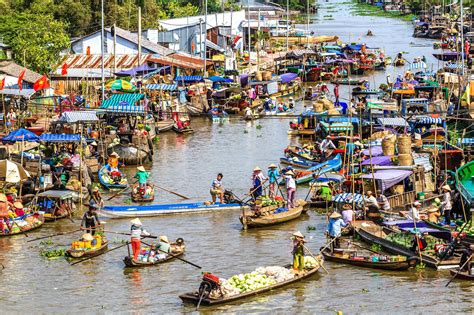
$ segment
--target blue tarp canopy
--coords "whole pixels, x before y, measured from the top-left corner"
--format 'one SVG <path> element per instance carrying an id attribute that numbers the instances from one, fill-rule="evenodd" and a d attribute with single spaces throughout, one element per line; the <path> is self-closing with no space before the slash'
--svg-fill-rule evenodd
<path id="1" fill-rule="evenodd" d="M 292 81 L 298 77 L 298 74 L 294 73 L 287 73 L 280 75 L 281 83 L 287 83 Z"/>
<path id="2" fill-rule="evenodd" d="M 144 94 L 113 94 L 110 98 L 103 101 L 100 107 L 102 109 L 108 109 L 109 107 L 116 106 L 133 106 L 140 100 L 144 98 Z"/>
<path id="3" fill-rule="evenodd" d="M 15 130 L 10 133 L 4 137 L 2 139 L 3 142 L 16 142 L 20 141 L 35 142 L 39 140 L 38 136 L 32 132 L 23 128 L 22 128 Z"/>
<path id="4" fill-rule="evenodd" d="M 163 67 L 159 67 L 152 71 L 148 73 L 143 75 L 143 78 L 147 79 L 148 78 L 152 77 L 155 75 L 159 74 L 163 74 L 170 73 L 170 71 L 171 67 L 169 66 L 161 66 Z"/>
<path id="5" fill-rule="evenodd" d="M 157 68 L 155 67 L 151 67 L 146 63 L 128 70 L 123 70 L 119 72 L 115 73 L 115 75 L 120 76 L 135 76 L 140 75 L 144 73 L 146 73 L 157 70 Z"/>
<path id="6" fill-rule="evenodd" d="M 194 75 L 196 76 L 177 76 L 174 80 L 174 81 L 181 82 L 189 83 L 192 82 L 198 82 L 203 80 L 203 77 L 198 75 Z"/>
<path id="7" fill-rule="evenodd" d="M 207 78 L 211 81 L 215 83 L 216 82 L 220 82 L 229 83 L 233 82 L 233 80 L 229 78 L 225 78 L 218 76 L 210 76 L 212 77 Z"/>
<path id="8" fill-rule="evenodd" d="M 146 84 L 146 89 L 153 90 L 171 91 L 175 91 L 178 89 L 178 85 L 176 84 L 148 84 L 147 86 Z"/>
<path id="9" fill-rule="evenodd" d="M 329 123 L 344 122 L 346 123 L 349 122 L 356 124 L 360 123 L 359 122 L 359 119 L 356 117 L 329 117 L 328 120 Z"/>
<path id="10" fill-rule="evenodd" d="M 97 116 L 95 111 L 72 111 L 70 112 L 64 112 L 59 119 L 59 121 L 64 122 L 70 123 L 83 122 L 98 122 L 99 120 Z"/>
<path id="11" fill-rule="evenodd" d="M 120 105 L 113 105 L 107 108 L 106 111 L 109 112 L 116 113 L 135 114 L 144 114 L 146 113 L 145 108 L 145 106 L 130 105 L 122 105 L 118 104 Z"/>
<path id="12" fill-rule="evenodd" d="M 45 133 L 40 136 L 39 140 L 43 142 L 79 142 L 81 139 L 80 134 L 45 134 Z"/>

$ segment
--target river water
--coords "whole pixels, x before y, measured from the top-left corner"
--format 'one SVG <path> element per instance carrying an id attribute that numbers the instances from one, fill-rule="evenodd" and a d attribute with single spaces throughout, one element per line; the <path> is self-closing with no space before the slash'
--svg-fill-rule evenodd
<path id="1" fill-rule="evenodd" d="M 42 246 L 38 242 L 26 243 L 27 236 L 0 239 L 0 263 L 6 267 L 0 274 L 0 313 L 129 313 L 192 313 L 194 307 L 180 303 L 179 294 L 197 289 L 201 278 L 200 270 L 178 261 L 154 267 L 131 271 L 125 270 L 122 260 L 127 253 L 124 247 L 85 263 L 72 266 L 62 259 L 49 261 L 38 255 Z M 448 288 L 444 286 L 449 278 L 449 271 L 438 272 L 427 269 L 421 272 L 411 271 L 398 273 L 369 270 L 326 262 L 329 275 L 323 272 L 307 280 L 269 294 L 223 306 L 200 309 L 201 313 L 270 313 L 333 314 L 339 310 L 345 313 L 461 313 L 473 311 L 473 287 L 468 284 L 455 281 Z M 250 123 L 234 120 L 224 125 L 212 124 L 208 119 L 194 119 L 195 135 L 183 136 L 167 133 L 161 135 L 151 170 L 153 182 L 191 197 L 193 201 L 209 200 L 209 185 L 219 171 L 224 173 L 224 185 L 241 196 L 249 190 L 251 170 L 257 165 L 263 168 L 276 161 L 286 146 L 293 141 L 287 136 L 288 119 L 265 119 Z M 143 219 L 144 227 L 154 234 L 166 234 L 171 240 L 182 236 L 188 245 L 185 258 L 203 267 L 202 271 L 209 271 L 226 278 L 238 273 L 250 272 L 260 266 L 288 264 L 291 260 L 291 244 L 289 237 L 294 230 L 301 230 L 309 240 L 308 247 L 314 252 L 324 244 L 325 217 L 312 212 L 297 220 L 267 229 L 243 231 L 239 222 L 239 212 L 228 212 L 188 215 L 175 215 Z M 414 42 L 419 45 L 430 45 L 431 41 L 411 38 L 412 24 L 393 19 L 351 16 L 350 3 L 327 2 L 316 16 L 317 20 L 311 27 L 318 35 L 338 35 L 343 41 L 360 39 L 370 46 L 383 47 L 388 55 L 393 56 L 400 51 L 409 51 L 408 59 L 421 55 L 427 56 L 429 65 L 432 61 L 430 47 L 413 47 L 408 44 Z M 75 218 L 75 223 L 65 220 L 45 225 L 41 230 L 31 233 L 29 238 L 72 230 L 78 226 L 80 220 Z M 129 220 L 109 220 L 106 225 L 108 230 L 125 231 L 129 229 Z M 180 202 L 176 197 L 159 190 L 155 202 Z M 78 234 L 53 238 L 55 244 L 67 246 Z M 385 81 L 385 74 L 381 72 L 369 78 L 374 86 Z M 110 248 L 120 244 L 121 237 L 110 235 Z M 110 202 L 117 204 L 127 203 L 127 197 L 117 197 Z M 363 37 L 369 28 L 376 35 L 371 38 Z M 399 69 L 390 68 L 386 70 L 394 77 Z M 302 198 L 307 193 L 302 187 L 298 193 Z M 335 20 L 325 20 L 324 15 L 331 15 Z M 315 231 L 307 231 L 308 226 L 316 227 Z"/>

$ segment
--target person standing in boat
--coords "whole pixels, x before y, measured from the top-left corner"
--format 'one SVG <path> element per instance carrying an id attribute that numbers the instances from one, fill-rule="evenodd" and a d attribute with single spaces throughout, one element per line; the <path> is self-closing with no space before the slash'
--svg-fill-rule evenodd
<path id="1" fill-rule="evenodd" d="M 157 248 L 159 255 L 158 254 L 159 259 L 163 259 L 166 258 L 169 253 L 171 253 L 171 246 L 167 237 L 168 236 L 163 235 L 159 237 L 159 242 Z"/>
<path id="2" fill-rule="evenodd" d="M 224 198 L 224 192 L 222 188 L 222 181 L 223 175 L 222 173 L 218 173 L 217 178 L 214 180 L 213 181 L 211 187 L 210 192 L 212 199 L 212 203 L 215 204 L 216 202 L 216 196 L 219 196 L 220 201 L 221 205 L 225 203 Z"/>
<path id="3" fill-rule="evenodd" d="M 98 217 L 96 210 L 97 210 L 98 206 L 97 204 L 90 204 L 88 209 L 84 214 L 81 223 L 81 230 L 84 230 L 92 235 L 95 235 L 96 228 L 101 224 Z"/>
<path id="4" fill-rule="evenodd" d="M 266 179 L 263 174 L 260 167 L 256 166 L 253 172 L 252 179 L 253 187 L 251 190 L 251 194 L 254 200 L 255 200 L 263 194 L 263 186 L 264 182 Z"/>
<path id="5" fill-rule="evenodd" d="M 342 232 L 342 228 L 347 226 L 347 223 L 344 222 L 342 218 L 341 214 L 335 211 L 329 217 L 329 221 L 327 229 L 327 233 L 328 235 L 331 239 L 331 248 L 333 252 L 335 248 L 340 248 L 340 237 Z"/>
<path id="6" fill-rule="evenodd" d="M 300 272 L 304 270 L 305 264 L 304 257 L 305 255 L 304 244 L 306 241 L 303 234 L 299 231 L 293 233 L 293 248 L 292 252 L 293 258 L 293 271 L 296 272 Z"/>
<path id="7" fill-rule="evenodd" d="M 145 230 L 144 229 L 141 222 L 139 218 L 134 219 L 130 221 L 132 223 L 131 228 L 131 241 L 133 256 L 133 261 L 137 261 L 139 253 L 140 253 L 141 245 L 141 240 L 142 236 L 149 236 L 150 234 Z"/>
<path id="8" fill-rule="evenodd" d="M 143 166 L 138 166 L 137 169 L 138 170 L 135 176 L 135 178 L 137 178 L 139 185 L 139 191 L 141 195 L 144 195 L 146 193 L 147 187 L 147 180 L 149 177 L 151 175 L 147 172 Z"/>
<path id="9" fill-rule="evenodd" d="M 103 200 L 99 190 L 99 186 L 95 186 L 92 190 L 91 198 L 89 204 L 94 204 L 98 205 L 99 209 L 103 207 Z"/>
<path id="10" fill-rule="evenodd" d="M 326 159 L 330 156 L 331 156 L 334 151 L 336 148 L 336 147 L 328 135 L 327 137 L 322 140 L 319 146 L 320 151 L 323 157 Z"/>
<path id="11" fill-rule="evenodd" d="M 274 199 L 276 195 L 276 189 L 278 184 L 278 180 L 280 176 L 279 172 L 276 165 L 275 164 L 271 164 L 268 169 L 269 189 L 269 197 L 272 199 Z"/>
<path id="12" fill-rule="evenodd" d="M 335 82 L 334 89 L 335 105 L 338 106 L 339 104 L 339 85 L 340 84 L 336 83 Z"/>
<path id="13" fill-rule="evenodd" d="M 441 204 L 443 209 L 444 222 L 446 226 L 451 224 L 451 216 L 452 204 L 451 193 L 451 189 L 449 185 L 445 185 L 442 187 L 444 200 Z"/>
<path id="14" fill-rule="evenodd" d="M 121 177 L 122 175 L 118 168 L 120 156 L 115 152 L 113 152 L 109 155 L 108 160 L 108 162 L 106 166 L 106 169 L 111 177 L 115 183 L 119 183 L 121 181 Z"/>
<path id="15" fill-rule="evenodd" d="M 296 183 L 295 178 L 295 174 L 292 170 L 285 172 L 285 177 L 286 183 L 288 208 L 294 208 L 295 206 Z"/>

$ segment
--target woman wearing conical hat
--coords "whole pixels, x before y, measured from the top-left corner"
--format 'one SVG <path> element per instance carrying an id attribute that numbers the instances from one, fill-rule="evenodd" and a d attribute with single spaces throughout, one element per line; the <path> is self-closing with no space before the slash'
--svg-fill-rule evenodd
<path id="1" fill-rule="evenodd" d="M 150 234 L 143 228 L 141 220 L 138 217 L 130 221 L 132 223 L 131 228 L 131 241 L 133 256 L 133 261 L 137 261 L 139 253 L 140 253 L 141 245 L 141 240 L 142 236 L 149 236 Z"/>

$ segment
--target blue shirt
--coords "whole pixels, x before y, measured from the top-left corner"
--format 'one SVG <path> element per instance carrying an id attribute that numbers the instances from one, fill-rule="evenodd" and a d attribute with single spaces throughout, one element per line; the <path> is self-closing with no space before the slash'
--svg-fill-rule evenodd
<path id="1" fill-rule="evenodd" d="M 353 155 L 354 151 L 355 151 L 356 145 L 352 143 L 347 143 L 346 145 L 346 149 L 345 154 L 349 156 L 352 155 Z"/>
<path id="2" fill-rule="evenodd" d="M 331 237 L 339 237 L 341 234 L 342 227 L 343 227 L 347 226 L 346 222 L 345 224 L 342 218 L 338 218 L 336 219 L 330 218 L 329 221 L 327 229 L 328 232 Z"/>
<path id="3" fill-rule="evenodd" d="M 268 175 L 269 181 L 271 184 L 276 182 L 280 175 L 277 169 L 273 168 L 268 170 Z"/>

